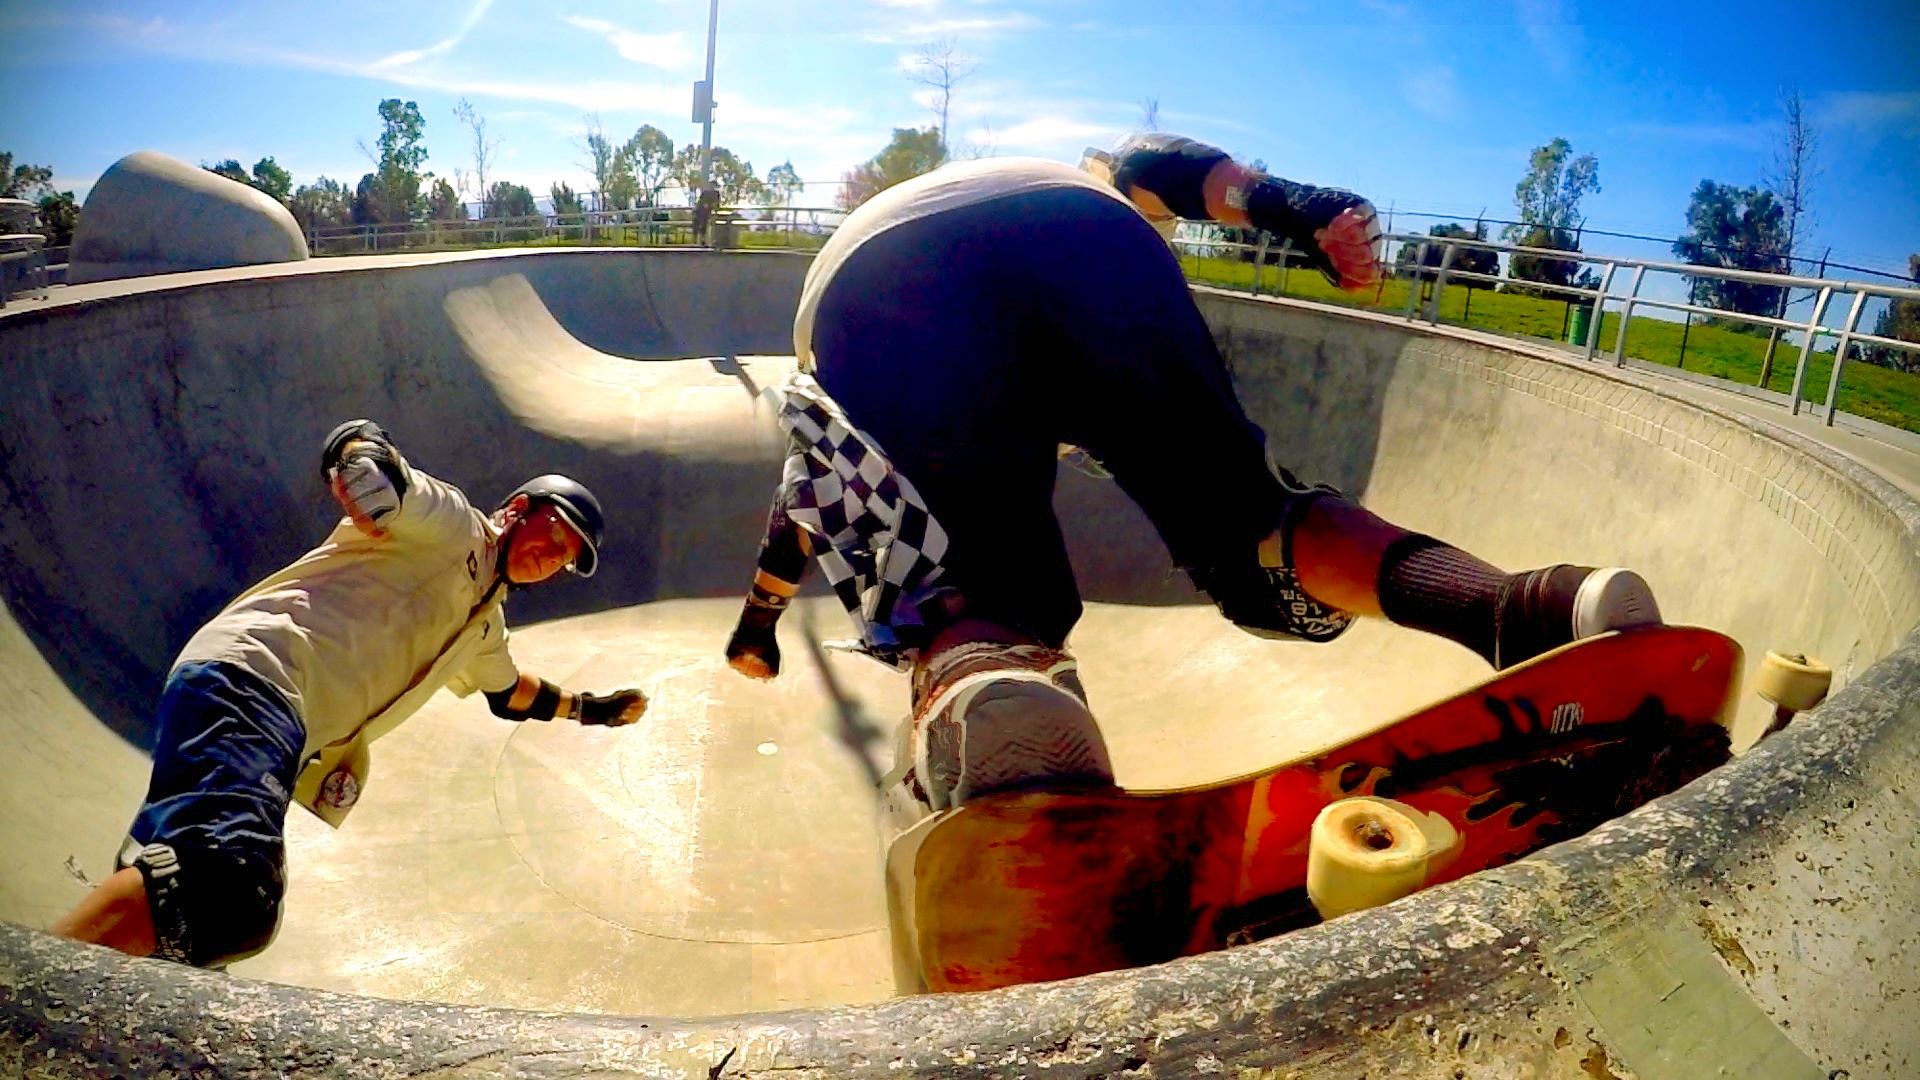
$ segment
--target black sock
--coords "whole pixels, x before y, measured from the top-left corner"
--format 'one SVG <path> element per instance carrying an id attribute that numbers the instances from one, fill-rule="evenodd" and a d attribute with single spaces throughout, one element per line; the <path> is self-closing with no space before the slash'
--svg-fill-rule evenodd
<path id="1" fill-rule="evenodd" d="M 1413 534 L 1393 543 L 1383 555 L 1377 591 L 1383 613 L 1395 623 L 1437 634 L 1470 648 L 1498 669 L 1508 667 L 1572 640 L 1572 600 L 1588 569 L 1563 565 L 1511 575 L 1459 549 L 1428 536 Z"/>

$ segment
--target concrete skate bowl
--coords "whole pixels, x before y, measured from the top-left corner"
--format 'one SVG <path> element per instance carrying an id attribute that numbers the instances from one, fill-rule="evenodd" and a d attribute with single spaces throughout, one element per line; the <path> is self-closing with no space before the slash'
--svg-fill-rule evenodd
<path id="1" fill-rule="evenodd" d="M 1912 1076 L 1920 1062 L 1917 760 L 1920 755 L 1920 510 L 1870 472 L 1791 433 L 1685 402 L 1653 382 L 1500 338 L 1295 303 L 1198 292 L 1251 414 L 1267 431 L 1276 462 L 1360 494 L 1380 512 L 1514 567 L 1561 561 L 1634 564 L 1654 581 L 1669 619 L 1724 628 L 1748 649 L 1801 649 L 1832 661 L 1840 686 L 1829 703 L 1690 788 L 1537 857 L 1286 937 L 1153 968 L 983 994 L 890 1000 L 870 797 L 849 717 L 884 728 L 905 702 L 889 672 L 810 648 L 846 625 L 818 598 L 783 626 L 787 673 L 767 686 L 729 677 L 717 664 L 779 464 L 752 391 L 791 369 L 787 328 L 805 261 L 788 256 L 595 250 L 340 260 L 89 285 L 0 316 L 4 701 L 0 701 L 0 1074 L 44 1076 L 1187 1076 Z M 418 463 L 487 501 L 534 471 L 569 471 L 603 494 L 613 522 L 600 575 L 518 594 L 510 605 L 522 667 L 580 686 L 643 685 L 655 704 L 639 726 L 612 732 L 494 721 L 479 702 L 443 695 L 374 749 L 376 780 L 341 831 L 291 817 L 287 917 L 273 948 L 221 975 L 121 957 L 37 932 L 102 875 L 144 787 L 150 705 L 174 651 L 227 597 L 316 542 L 333 519 L 312 469 L 317 440 L 338 418 L 379 417 Z M 1124 783 L 1152 787 L 1244 771 L 1465 686 L 1483 667 L 1456 646 L 1374 624 L 1325 647 L 1258 642 L 1229 628 L 1176 579 L 1140 516 L 1107 484 L 1063 472 L 1059 501 L 1089 610 L 1074 639 Z M 1766 718 L 1750 700 L 1735 734 L 1745 748 Z"/>

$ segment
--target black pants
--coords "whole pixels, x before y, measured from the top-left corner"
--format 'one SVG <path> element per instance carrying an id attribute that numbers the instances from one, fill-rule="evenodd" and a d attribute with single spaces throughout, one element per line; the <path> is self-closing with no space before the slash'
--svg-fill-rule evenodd
<path id="1" fill-rule="evenodd" d="M 1087 448 L 1149 515 L 1179 566 L 1253 559 L 1255 545 L 1274 528 L 1287 495 L 1266 464 L 1263 435 L 1241 410 L 1220 355 L 1167 245 L 1135 211 L 1094 191 L 1062 188 L 1019 193 L 938 213 L 888 230 L 867 241 L 839 268 L 822 294 L 812 335 L 817 379 L 914 484 L 952 539 L 947 565 L 972 614 L 1003 622 L 1058 648 L 1080 615 L 1081 605 L 1051 500 L 1060 442 Z"/>

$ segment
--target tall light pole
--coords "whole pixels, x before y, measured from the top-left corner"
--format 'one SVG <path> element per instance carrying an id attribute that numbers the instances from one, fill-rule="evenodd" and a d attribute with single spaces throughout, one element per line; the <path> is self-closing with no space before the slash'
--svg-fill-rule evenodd
<path id="1" fill-rule="evenodd" d="M 694 94 L 694 120 L 702 124 L 702 136 L 700 166 L 701 189 L 705 189 L 709 184 L 711 165 L 711 139 L 714 107 L 713 90 L 717 20 L 719 0 L 711 0 L 706 55 L 705 80 L 696 84 Z"/>

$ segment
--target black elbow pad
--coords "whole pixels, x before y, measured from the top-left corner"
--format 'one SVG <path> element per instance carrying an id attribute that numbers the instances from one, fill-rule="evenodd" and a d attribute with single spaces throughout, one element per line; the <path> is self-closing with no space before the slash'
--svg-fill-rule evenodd
<path id="1" fill-rule="evenodd" d="M 557 714 L 560 701 L 560 689 L 546 680 L 540 680 L 537 692 L 526 708 L 514 709 L 510 703 L 518 687 L 518 682 L 504 690 L 484 692 L 491 711 L 498 717 L 518 722 L 530 719 L 549 721 Z"/>
<path id="2" fill-rule="evenodd" d="M 1214 167 L 1229 157 L 1225 152 L 1215 147 L 1179 136 L 1155 132 L 1134 137 L 1114 153 L 1115 167 L 1112 185 L 1125 196 L 1131 187 L 1137 186 L 1154 194 L 1178 217 L 1193 220 L 1209 220 L 1204 197 L 1204 182 Z"/>

